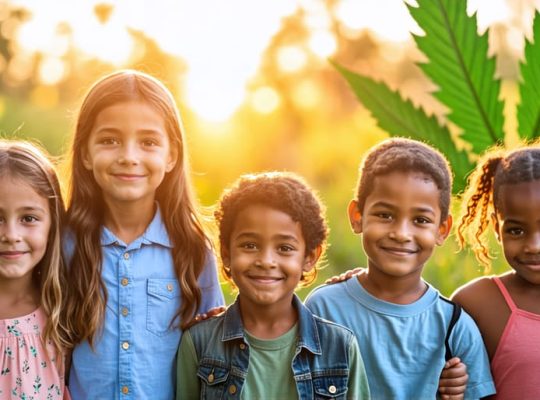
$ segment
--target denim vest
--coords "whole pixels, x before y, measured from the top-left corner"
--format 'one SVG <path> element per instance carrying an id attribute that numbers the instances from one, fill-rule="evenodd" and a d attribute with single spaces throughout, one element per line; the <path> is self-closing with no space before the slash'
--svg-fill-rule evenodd
<path id="1" fill-rule="evenodd" d="M 298 339 L 292 363 L 292 369 L 299 399 L 345 399 L 348 385 L 349 365 L 349 348 L 354 338 L 353 333 L 346 328 L 313 315 L 295 295 L 292 303 L 298 309 Z M 193 326 L 190 331 L 199 362 L 198 375 L 201 385 L 201 399 L 239 399 L 248 370 L 250 348 L 245 336 L 237 298 L 224 314 Z"/>

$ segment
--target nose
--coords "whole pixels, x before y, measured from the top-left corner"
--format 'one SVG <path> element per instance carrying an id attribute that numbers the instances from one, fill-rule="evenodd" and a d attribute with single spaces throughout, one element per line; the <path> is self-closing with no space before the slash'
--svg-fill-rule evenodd
<path id="1" fill-rule="evenodd" d="M 138 149 L 136 143 L 132 141 L 127 141 L 121 148 L 120 153 L 118 159 L 118 163 L 122 165 L 137 165 L 139 162 Z"/>
<path id="2" fill-rule="evenodd" d="M 21 236 L 19 231 L 17 227 L 16 221 L 4 221 L 0 223 L 0 241 L 3 243 L 15 243 L 21 241 Z"/>
<path id="3" fill-rule="evenodd" d="M 260 255 L 256 261 L 256 266 L 264 268 L 276 268 L 277 266 L 277 262 L 271 249 L 266 249 L 262 251 L 261 250 Z"/>
<path id="4" fill-rule="evenodd" d="M 400 242 L 408 242 L 411 238 L 411 230 L 409 224 L 407 220 L 396 220 L 394 224 L 393 223 L 390 231 L 389 236 L 393 240 Z"/>

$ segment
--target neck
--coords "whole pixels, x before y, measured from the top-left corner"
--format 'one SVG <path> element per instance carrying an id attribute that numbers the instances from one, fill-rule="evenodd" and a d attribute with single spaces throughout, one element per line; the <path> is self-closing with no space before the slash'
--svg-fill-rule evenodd
<path id="1" fill-rule="evenodd" d="M 292 303 L 292 298 L 288 304 L 281 306 L 274 305 L 266 306 L 254 306 L 245 301 L 240 296 L 240 311 L 244 327 L 251 335 L 261 339 L 273 339 L 283 335 L 291 329 L 298 320 L 298 313 Z"/>
<path id="2" fill-rule="evenodd" d="M 397 277 L 386 275 L 377 270 L 368 267 L 367 271 L 363 271 L 358 277 L 360 283 L 368 293 L 381 300 L 397 304 L 409 304 L 418 300 L 427 290 L 427 285 L 422 280 L 420 274 L 413 274 L 402 277 Z"/>
<path id="3" fill-rule="evenodd" d="M 19 279 L 0 279 L 0 319 L 5 319 L 19 317 L 30 313 L 36 309 L 40 302 L 39 295 L 39 291 L 32 278 L 31 274 L 29 274 Z"/>
<path id="4" fill-rule="evenodd" d="M 105 225 L 113 232 L 115 236 L 122 240 L 124 243 L 128 244 L 143 234 L 155 215 L 155 206 L 153 201 L 143 207 L 139 204 L 132 204 L 128 203 L 124 204 L 112 203 L 108 202 L 104 220 Z"/>

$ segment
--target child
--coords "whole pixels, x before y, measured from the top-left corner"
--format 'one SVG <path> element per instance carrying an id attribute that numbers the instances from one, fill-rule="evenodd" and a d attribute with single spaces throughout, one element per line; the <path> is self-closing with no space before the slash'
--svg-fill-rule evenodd
<path id="1" fill-rule="evenodd" d="M 65 364 L 61 350 L 69 346 L 65 332 L 66 327 L 60 315 L 64 297 L 63 293 L 65 281 L 63 260 L 61 254 L 61 229 L 65 212 L 58 180 L 52 164 L 39 149 L 28 143 L 4 140 L 0 140 L 0 362 L 0 399 L 60 399 L 69 397 L 64 387 L 64 370 Z"/>
<path id="2" fill-rule="evenodd" d="M 350 202 L 348 210 L 350 222 L 354 232 L 362 235 L 363 248 L 368 258 L 368 267 L 355 278 L 341 283 L 320 287 L 310 294 L 306 303 L 314 313 L 337 322 L 351 329 L 356 335 L 365 364 L 372 399 L 431 399 L 436 398 L 440 373 L 445 363 L 445 340 L 455 307 L 440 295 L 438 291 L 421 278 L 422 270 L 436 246 L 443 243 L 451 229 L 452 221 L 449 211 L 451 196 L 451 175 L 448 164 L 442 155 L 427 145 L 409 139 L 390 139 L 373 148 L 367 155 L 361 168 L 356 198 Z M 469 316 L 463 312 L 456 322 L 448 341 L 450 352 L 461 359 L 468 367 L 469 380 L 465 398 L 479 398 L 494 393 L 486 352 L 477 328 Z"/>
<path id="3" fill-rule="evenodd" d="M 495 382 L 498 399 L 540 399 L 540 374 L 537 369 L 540 364 L 540 147 L 536 146 L 512 151 L 495 150 L 487 154 L 471 176 L 469 186 L 463 198 L 465 208 L 457 230 L 461 246 L 468 240 L 480 262 L 489 267 L 488 243 L 485 235 L 491 218 L 497 239 L 502 245 L 505 257 L 512 270 L 499 276 L 482 277 L 457 290 L 453 297 L 475 320 L 482 334 L 491 363 L 491 369 Z"/>
<path id="4" fill-rule="evenodd" d="M 73 236 L 68 244 L 70 295 L 67 311 L 76 346 L 73 353 L 69 385 L 74 399 L 169 399 L 174 398 L 175 356 L 183 329 L 196 313 L 224 304 L 211 247 L 202 226 L 190 181 L 185 144 L 178 112 L 171 94 L 159 81 L 143 73 L 132 71 L 120 71 L 99 80 L 86 95 L 80 110 L 71 151 L 71 174 L 68 209 L 68 226 Z"/>
<path id="5" fill-rule="evenodd" d="M 223 274 L 240 290 L 237 300 L 223 315 L 203 322 L 191 328 L 183 337 L 178 356 L 177 399 L 206 399 L 229 398 L 254 399 L 306 399 L 321 398 L 364 399 L 369 397 L 367 382 L 363 365 L 354 335 L 346 329 L 312 315 L 293 292 L 298 285 L 307 285 L 313 281 L 317 272 L 316 265 L 327 237 L 327 230 L 321 205 L 312 190 L 296 175 L 284 173 L 264 173 L 242 177 L 222 197 L 215 215 L 218 222 Z"/>

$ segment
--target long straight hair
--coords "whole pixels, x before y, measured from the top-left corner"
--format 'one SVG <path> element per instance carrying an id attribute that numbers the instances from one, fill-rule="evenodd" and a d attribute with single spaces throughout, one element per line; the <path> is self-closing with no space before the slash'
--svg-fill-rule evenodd
<path id="1" fill-rule="evenodd" d="M 34 268 L 32 274 L 33 281 L 40 293 L 40 305 L 48 317 L 43 333 L 43 342 L 46 343 L 50 340 L 59 351 L 70 346 L 66 324 L 62 316 L 62 311 L 65 301 L 65 267 L 63 259 L 61 241 L 65 215 L 65 209 L 58 178 L 54 166 L 44 152 L 35 145 L 28 142 L 7 140 L 1 139 L 0 144 L 0 176 L 7 177 L 26 183 L 48 202 L 51 224 L 47 239 L 46 251 L 43 257 Z"/>
<path id="2" fill-rule="evenodd" d="M 67 215 L 69 228 L 74 237 L 74 251 L 68 270 L 68 278 L 70 283 L 69 300 L 66 310 L 75 344 L 87 339 L 92 347 L 96 336 L 103 323 L 107 298 L 107 290 L 102 278 L 102 252 L 100 241 L 105 205 L 101 190 L 90 171 L 84 167 L 83 161 L 89 137 L 97 117 L 102 110 L 119 103 L 136 101 L 145 103 L 162 115 L 171 145 L 171 151 L 176 151 L 178 159 L 173 169 L 167 173 L 156 191 L 156 200 L 160 207 L 167 232 L 173 245 L 172 254 L 175 272 L 181 288 L 182 304 L 171 323 L 179 317 L 182 328 L 193 316 L 201 303 L 201 292 L 196 282 L 204 266 L 210 243 L 201 223 L 200 208 L 194 196 L 190 176 L 186 148 L 180 116 L 171 93 L 160 81 L 139 71 L 124 70 L 106 76 L 95 83 L 86 95 L 80 108 L 69 156 L 68 210 Z"/>

